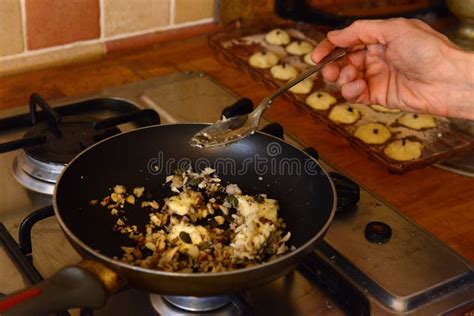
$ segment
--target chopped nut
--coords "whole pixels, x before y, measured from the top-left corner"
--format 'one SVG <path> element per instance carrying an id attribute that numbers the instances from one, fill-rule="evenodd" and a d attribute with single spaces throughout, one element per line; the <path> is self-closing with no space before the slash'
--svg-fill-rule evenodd
<path id="1" fill-rule="evenodd" d="M 225 220 L 223 216 L 215 216 L 214 219 L 217 223 L 219 225 L 220 225 L 224 224 Z"/>
<path id="2" fill-rule="evenodd" d="M 134 203 L 135 205 L 135 197 L 134 195 L 130 195 L 128 196 L 127 196 L 126 200 L 128 203 L 133 205 Z"/>
<path id="3" fill-rule="evenodd" d="M 106 206 L 108 204 L 110 200 L 110 196 L 108 196 L 104 198 L 100 203 L 102 206 Z"/>
<path id="4" fill-rule="evenodd" d="M 98 200 L 92 200 L 88 202 L 90 203 L 88 204 L 92 205 L 96 205 L 98 202 Z"/>
<path id="5" fill-rule="evenodd" d="M 154 201 L 144 201 L 141 203 L 141 207 L 144 208 L 144 207 L 148 207 L 148 206 L 154 209 L 159 209 L 159 205 L 158 202 L 157 202 L 153 200 Z"/>
<path id="6" fill-rule="evenodd" d="M 126 224 L 125 223 L 122 219 L 119 218 L 116 223 L 118 226 L 122 226 Z"/>
<path id="7" fill-rule="evenodd" d="M 151 243 L 152 242 L 147 242 L 145 245 L 145 247 L 151 250 L 151 251 L 155 251 L 156 249 L 156 248 L 155 244 Z"/>
<path id="8" fill-rule="evenodd" d="M 110 196 L 113 202 L 117 202 L 115 203 L 122 201 L 123 198 L 122 195 L 114 192 L 114 194 L 113 192 Z"/>
<path id="9" fill-rule="evenodd" d="M 219 205 L 219 209 L 221 210 L 224 215 L 228 215 L 229 213 L 229 212 L 228 208 L 222 205 Z"/>
<path id="10" fill-rule="evenodd" d="M 113 189 L 114 191 L 114 193 L 121 194 L 125 193 L 126 192 L 126 188 L 122 185 L 115 185 Z"/>
<path id="11" fill-rule="evenodd" d="M 113 208 L 110 213 L 112 214 L 110 215 L 118 215 L 118 210 L 115 208 Z"/>
<path id="12" fill-rule="evenodd" d="M 143 195 L 145 188 L 143 187 L 137 187 L 133 189 L 133 194 L 138 198 L 139 198 Z"/>

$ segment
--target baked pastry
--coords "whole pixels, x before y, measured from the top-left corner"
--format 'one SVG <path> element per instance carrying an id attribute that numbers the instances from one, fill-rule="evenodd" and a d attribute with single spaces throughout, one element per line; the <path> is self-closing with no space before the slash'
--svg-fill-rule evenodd
<path id="1" fill-rule="evenodd" d="M 436 121 L 434 117 L 430 115 L 425 114 L 407 113 L 398 118 L 397 122 L 402 125 L 416 130 L 431 128 L 437 127 L 436 126 Z"/>
<path id="2" fill-rule="evenodd" d="M 277 65 L 273 66 L 270 70 L 273 77 L 277 79 L 284 80 L 286 81 L 295 78 L 298 74 L 298 72 L 296 68 L 290 65 L 284 64 L 280 64 L 282 65 Z"/>
<path id="3" fill-rule="evenodd" d="M 291 40 L 289 34 L 285 31 L 281 29 L 275 29 L 266 34 L 265 39 L 269 44 L 278 45 L 286 45 L 291 42 L 289 41 Z"/>
<path id="4" fill-rule="evenodd" d="M 371 105 L 371 108 L 379 112 L 388 113 L 398 113 L 402 111 L 399 109 L 391 109 L 384 107 L 383 106 L 374 104 L 375 105 Z"/>
<path id="5" fill-rule="evenodd" d="M 301 56 L 311 52 L 312 51 L 314 47 L 309 42 L 303 41 L 292 41 L 287 47 L 286 45 L 286 50 L 289 54 Z"/>
<path id="6" fill-rule="evenodd" d="M 310 94 L 306 99 L 306 103 L 314 109 L 319 110 L 325 110 L 329 109 L 329 107 L 337 102 L 337 100 L 335 97 L 328 93 L 323 91 L 318 91 Z"/>
<path id="7" fill-rule="evenodd" d="M 315 65 L 315 64 L 312 59 L 311 56 L 312 53 L 310 52 L 306 54 L 305 54 L 303 59 L 305 63 L 309 64 L 310 65 Z"/>
<path id="8" fill-rule="evenodd" d="M 329 118 L 333 121 L 337 123 L 350 124 L 352 124 L 357 121 L 360 117 L 360 111 L 348 104 L 341 104 L 333 107 L 329 115 Z"/>
<path id="9" fill-rule="evenodd" d="M 314 82 L 309 78 L 307 78 L 289 89 L 289 91 L 298 94 L 306 94 L 310 92 L 313 86 Z"/>
<path id="10" fill-rule="evenodd" d="M 389 129 L 385 125 L 378 123 L 369 123 L 358 126 L 354 134 L 355 137 L 361 140 L 365 143 L 370 144 L 382 144 L 386 142 L 391 137 L 391 133 Z"/>
<path id="11" fill-rule="evenodd" d="M 265 52 L 258 52 L 250 56 L 249 61 L 249 63 L 252 67 L 266 69 L 271 67 L 277 64 L 279 60 L 278 56 L 275 54 L 271 52 L 267 52 L 263 51 Z"/>
<path id="12" fill-rule="evenodd" d="M 384 150 L 385 155 L 394 160 L 401 161 L 409 161 L 417 159 L 421 156 L 422 148 L 422 144 L 419 142 L 406 139 L 400 139 L 402 140 L 397 140 L 390 143 Z"/>

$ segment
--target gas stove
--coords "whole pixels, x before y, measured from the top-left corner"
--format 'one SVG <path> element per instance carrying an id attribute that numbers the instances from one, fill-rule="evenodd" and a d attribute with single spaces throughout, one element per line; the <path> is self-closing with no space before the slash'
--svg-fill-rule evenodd
<path id="1" fill-rule="evenodd" d="M 112 296 L 103 308 L 96 310 L 70 310 L 69 314 L 82 315 L 192 315 L 201 310 L 200 314 L 229 315 L 264 314 L 289 315 L 458 315 L 474 309 L 474 270 L 471 264 L 376 196 L 361 188 L 358 207 L 338 213 L 325 237 L 315 252 L 306 258 L 295 271 L 267 285 L 229 296 L 209 298 L 169 297 L 128 289 Z M 238 99 L 236 95 L 203 72 L 183 72 L 106 89 L 94 94 L 46 102 L 36 95 L 31 98 L 29 106 L 0 111 L 0 143 L 8 145 L 0 147 L 0 190 L 4 195 L 0 211 L 0 219 L 4 226 L 0 226 L 0 292 L 9 293 L 41 280 L 66 265 L 76 263 L 81 259 L 67 242 L 53 215 L 50 195 L 55 181 L 69 159 L 90 143 L 120 132 L 151 124 L 179 122 L 211 122 L 219 118 L 224 108 Z M 298 147 L 305 148 L 305 144 L 285 132 L 284 139 Z M 54 136 L 58 133 L 69 136 L 67 143 L 56 143 Z M 266 128 L 276 133 L 282 133 L 280 126 L 273 124 Z M 327 170 L 334 170 L 326 161 L 319 161 Z M 40 123 L 31 128 L 31 122 L 36 120 Z M 273 123 L 265 119 L 262 125 Z"/>

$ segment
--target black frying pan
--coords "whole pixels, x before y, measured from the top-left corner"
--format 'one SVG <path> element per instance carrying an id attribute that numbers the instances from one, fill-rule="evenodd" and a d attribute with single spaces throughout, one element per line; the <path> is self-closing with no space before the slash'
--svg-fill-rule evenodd
<path id="1" fill-rule="evenodd" d="M 204 124 L 177 124 L 148 127 L 117 135 L 88 148 L 69 164 L 60 178 L 54 194 L 54 207 L 58 221 L 72 245 L 87 259 L 77 266 L 65 268 L 49 279 L 31 289 L 14 294 L 0 301 L 0 311 L 60 310 L 69 307 L 87 306 L 97 307 L 105 301 L 107 292 L 113 292 L 125 281 L 131 286 L 154 293 L 175 295 L 206 296 L 235 292 L 269 282 L 289 272 L 307 254 L 312 251 L 327 229 L 333 217 L 336 207 L 334 186 L 327 174 L 314 159 L 304 152 L 277 138 L 261 133 L 257 133 L 228 146 L 202 149 L 189 146 L 189 141 L 194 134 L 205 126 Z M 172 273 L 145 269 L 115 261 L 111 257 L 121 255 L 121 247 L 129 243 L 128 237 L 112 231 L 116 218 L 102 208 L 89 206 L 88 201 L 110 195 L 109 189 L 119 183 L 130 189 L 137 186 L 145 186 L 154 198 L 161 201 L 172 193 L 163 184 L 167 175 L 177 168 L 186 168 L 190 165 L 197 169 L 209 166 L 215 168 L 223 181 L 237 184 L 250 193 L 266 193 L 280 202 L 280 214 L 292 235 L 289 244 L 296 246 L 295 250 L 273 261 L 255 267 L 220 273 Z M 148 213 L 138 208 L 129 213 L 129 221 L 143 225 L 148 219 Z"/>

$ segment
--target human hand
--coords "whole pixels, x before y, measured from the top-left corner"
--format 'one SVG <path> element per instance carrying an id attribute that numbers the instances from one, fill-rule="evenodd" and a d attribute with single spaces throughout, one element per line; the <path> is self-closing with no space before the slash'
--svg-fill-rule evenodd
<path id="1" fill-rule="evenodd" d="M 339 61 L 328 65 L 323 70 L 323 76 L 326 80 L 334 82 L 340 87 L 343 97 L 352 102 L 359 102 L 369 104 L 378 104 L 391 108 L 399 108 L 406 111 L 429 113 L 436 115 L 474 119 L 474 55 L 459 49 L 444 36 L 418 20 L 397 18 L 386 20 L 363 20 L 355 22 L 345 29 L 329 32 L 326 39 L 315 48 L 312 54 L 313 61 L 318 62 L 336 46 L 343 47 L 351 47 L 354 51 Z"/>

